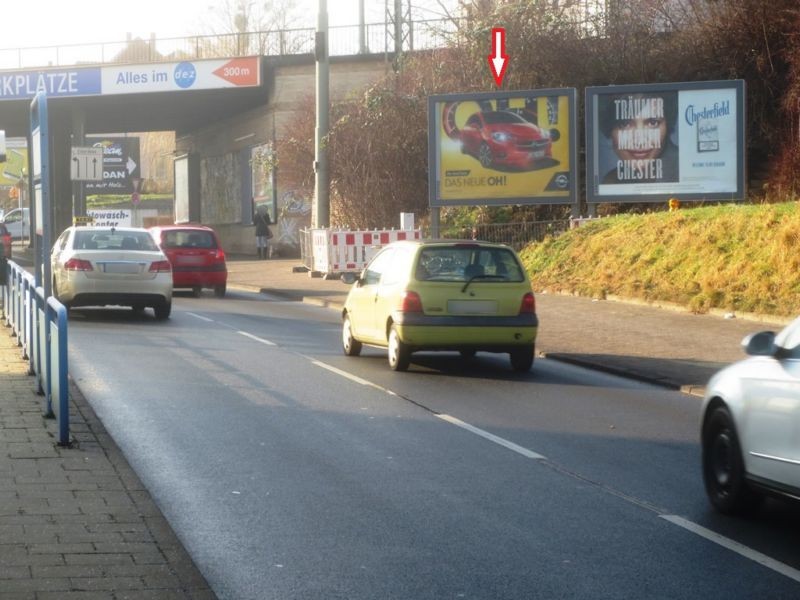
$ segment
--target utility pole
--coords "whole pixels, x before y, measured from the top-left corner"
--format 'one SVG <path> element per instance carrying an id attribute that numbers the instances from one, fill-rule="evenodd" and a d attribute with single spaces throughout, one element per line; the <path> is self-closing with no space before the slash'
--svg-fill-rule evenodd
<path id="1" fill-rule="evenodd" d="M 329 131 L 329 73 L 327 0 L 319 0 L 317 28 L 315 39 L 316 77 L 316 118 L 315 141 L 315 190 L 313 218 L 314 228 L 328 227 L 330 215 L 329 196 L 328 153 L 325 143 L 325 139 Z"/>
<path id="2" fill-rule="evenodd" d="M 368 51 L 366 40 L 365 7 L 365 0 L 359 0 L 359 54 L 366 54 Z"/>

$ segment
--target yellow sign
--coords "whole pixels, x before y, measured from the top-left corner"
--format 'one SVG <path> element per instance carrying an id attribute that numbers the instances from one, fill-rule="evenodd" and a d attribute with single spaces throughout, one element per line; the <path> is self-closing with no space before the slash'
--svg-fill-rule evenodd
<path id="1" fill-rule="evenodd" d="M 90 216 L 74 216 L 73 219 L 73 225 L 85 225 L 94 223 L 94 218 Z"/>
<path id="2" fill-rule="evenodd" d="M 22 179 L 24 172 L 27 172 L 28 162 L 27 148 L 24 142 L 19 142 L 15 140 L 8 140 L 7 147 L 6 161 L 0 164 L 0 186 L 15 186 Z"/>
<path id="3" fill-rule="evenodd" d="M 575 165 L 571 164 L 572 149 L 570 145 L 572 130 L 570 98 L 563 89 L 559 95 L 543 95 L 537 92 L 520 92 L 519 96 L 488 98 L 477 94 L 475 99 L 456 99 L 452 101 L 435 101 L 433 109 L 435 118 L 437 154 L 436 198 L 444 204 L 458 204 L 458 200 L 489 203 L 493 200 L 536 202 L 538 197 L 557 202 L 569 202 L 573 194 Z"/>

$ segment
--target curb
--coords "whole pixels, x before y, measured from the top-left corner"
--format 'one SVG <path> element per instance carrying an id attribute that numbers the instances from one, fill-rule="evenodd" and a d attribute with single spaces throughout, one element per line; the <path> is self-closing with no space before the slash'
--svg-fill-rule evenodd
<path id="1" fill-rule="evenodd" d="M 545 351 L 541 351 L 537 354 L 543 358 L 583 367 L 613 375 L 642 382 L 672 390 L 679 391 L 685 394 L 703 398 L 706 387 L 692 384 L 677 384 L 674 382 L 666 379 L 645 375 L 641 373 L 625 369 L 618 368 L 560 353 L 549 353 Z"/>

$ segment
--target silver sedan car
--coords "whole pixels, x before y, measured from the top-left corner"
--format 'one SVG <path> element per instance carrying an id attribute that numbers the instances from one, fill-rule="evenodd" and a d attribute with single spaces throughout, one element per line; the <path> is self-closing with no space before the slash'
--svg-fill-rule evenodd
<path id="1" fill-rule="evenodd" d="M 156 244 L 148 231 L 141 228 L 112 228 L 70 227 L 61 234 L 53 247 L 51 258 L 53 295 L 67 307 L 116 305 L 129 306 L 136 312 L 143 312 L 146 307 L 152 307 L 158 320 L 166 319 L 170 316 L 173 285 L 170 262 Z"/>
<path id="2" fill-rule="evenodd" d="M 713 376 L 707 387 L 702 414 L 701 432 L 703 477 L 709 499 L 716 509 L 727 514 L 744 514 L 754 510 L 765 493 L 800 499 L 800 317 L 777 334 L 766 331 L 747 336 L 742 343 L 749 358 L 729 366 Z"/>

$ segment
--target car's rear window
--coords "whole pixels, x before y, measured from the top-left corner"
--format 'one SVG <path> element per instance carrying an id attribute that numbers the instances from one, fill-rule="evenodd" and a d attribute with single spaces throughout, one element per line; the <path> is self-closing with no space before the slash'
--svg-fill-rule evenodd
<path id="1" fill-rule="evenodd" d="M 162 232 L 162 247 L 171 249 L 182 248 L 187 248 L 216 249 L 217 245 L 214 235 L 210 232 L 206 231 L 188 230 L 173 230 Z"/>
<path id="2" fill-rule="evenodd" d="M 464 282 L 474 278 L 489 282 L 524 282 L 524 275 L 511 249 L 483 247 L 476 244 L 459 245 L 423 248 L 419 255 L 415 272 L 416 279 L 426 281 L 455 281 Z"/>
<path id="3" fill-rule="evenodd" d="M 73 245 L 74 249 L 83 250 L 117 250 L 154 251 L 159 250 L 151 237 L 146 231 L 126 231 L 85 229 L 75 233 Z"/>

